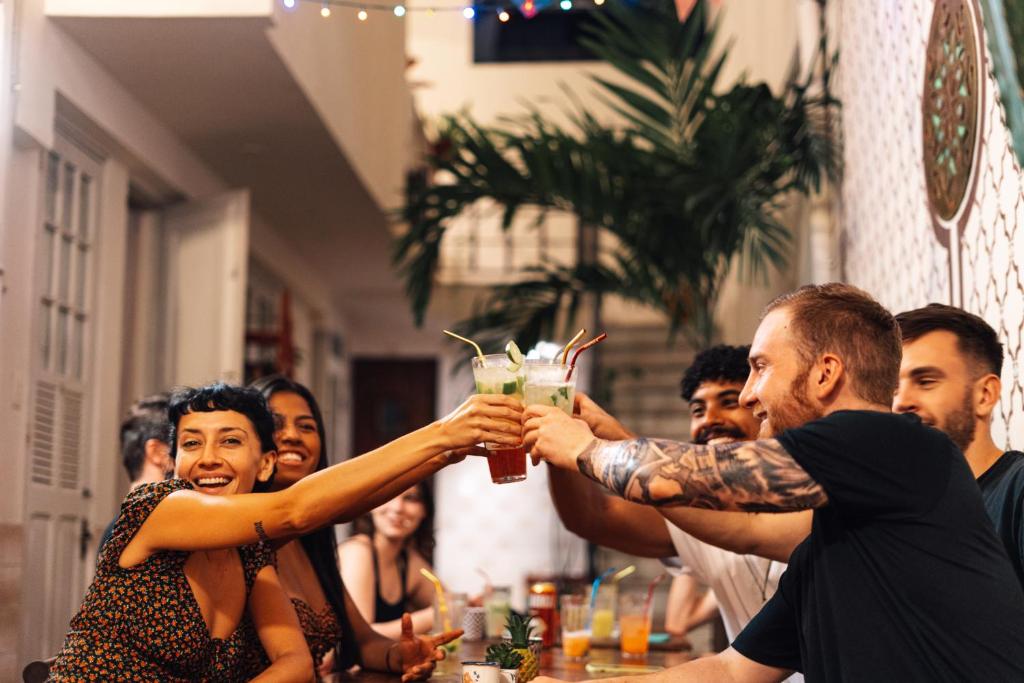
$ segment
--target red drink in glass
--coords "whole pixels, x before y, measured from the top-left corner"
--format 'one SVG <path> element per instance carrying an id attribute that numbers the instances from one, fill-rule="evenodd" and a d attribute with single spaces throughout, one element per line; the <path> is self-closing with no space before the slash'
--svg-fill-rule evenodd
<path id="1" fill-rule="evenodd" d="M 496 449 L 489 449 L 487 457 L 492 483 L 508 483 L 526 480 L 526 452 L 523 446 L 510 448 Z"/>

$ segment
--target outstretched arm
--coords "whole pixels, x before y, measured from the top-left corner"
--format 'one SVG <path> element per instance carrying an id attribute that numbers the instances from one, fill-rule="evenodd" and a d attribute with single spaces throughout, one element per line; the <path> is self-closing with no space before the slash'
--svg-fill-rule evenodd
<path id="1" fill-rule="evenodd" d="M 808 510 L 776 514 L 710 510 L 688 507 L 674 506 L 658 508 L 659 512 L 672 524 L 699 540 L 738 554 L 760 556 L 774 561 L 787 562 L 793 551 L 810 533 L 812 512 Z"/>
<path id="2" fill-rule="evenodd" d="M 524 441 L 533 454 L 565 469 L 575 469 L 627 500 L 655 506 L 677 505 L 722 510 L 782 512 L 821 507 L 828 503 L 827 494 L 775 439 L 708 446 L 645 438 L 623 441 L 604 441 L 595 438 L 586 424 L 544 406 L 529 406 L 524 413 Z"/>
<path id="3" fill-rule="evenodd" d="M 639 438 L 634 440 L 611 442 L 594 439 L 576 458 L 579 471 L 626 499 L 651 505 L 678 505 L 719 510 L 764 511 L 789 511 L 820 507 L 828 503 L 825 492 L 775 439 L 707 446 L 656 439 Z"/>
<path id="4" fill-rule="evenodd" d="M 784 679 L 793 672 L 757 663 L 745 657 L 734 649 L 730 648 L 711 657 L 704 657 L 651 674 L 600 679 L 605 683 L 684 683 L 690 681 L 704 683 L 710 682 L 719 683 L 776 683 Z M 535 679 L 536 683 L 557 683 L 557 679 L 541 677 Z"/>
<path id="5" fill-rule="evenodd" d="M 121 555 L 119 562 L 124 567 L 134 566 L 153 553 L 162 550 L 196 550 L 235 547 L 255 542 L 299 536 L 340 520 L 348 520 L 364 508 L 365 501 L 394 480 L 441 454 L 454 449 L 466 448 L 483 441 L 514 445 L 520 442 L 520 404 L 513 398 L 500 395 L 474 395 L 447 417 L 393 441 L 364 455 L 311 474 L 284 490 L 271 493 L 217 496 L 186 490 L 174 492 L 158 504 Z"/>

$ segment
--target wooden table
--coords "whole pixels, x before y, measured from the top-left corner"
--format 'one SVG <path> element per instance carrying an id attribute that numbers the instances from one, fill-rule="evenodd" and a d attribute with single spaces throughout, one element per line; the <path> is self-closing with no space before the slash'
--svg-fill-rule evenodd
<path id="1" fill-rule="evenodd" d="M 618 648 L 593 648 L 585 662 L 568 661 L 563 655 L 560 646 L 543 651 L 539 664 L 541 674 L 569 681 L 579 681 L 594 678 L 615 676 L 624 674 L 589 674 L 585 668 L 586 662 L 611 663 L 624 663 Z M 431 683 L 461 683 L 461 661 L 479 661 L 484 659 L 486 648 L 495 641 L 463 642 L 459 651 L 439 664 L 431 679 Z M 666 667 L 674 666 L 690 660 L 694 656 L 688 651 L 678 651 L 652 650 L 643 661 L 631 660 L 627 662 Z M 339 683 L 345 681 L 356 681 L 368 683 L 384 683 L 398 680 L 397 676 L 377 672 L 360 671 L 353 673 L 340 674 L 331 678 L 329 683 Z"/>

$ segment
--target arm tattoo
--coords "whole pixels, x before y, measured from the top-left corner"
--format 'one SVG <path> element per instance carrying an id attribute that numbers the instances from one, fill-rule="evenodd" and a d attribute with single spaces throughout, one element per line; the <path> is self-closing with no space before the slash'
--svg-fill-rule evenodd
<path id="1" fill-rule="evenodd" d="M 256 533 L 261 542 L 268 543 L 270 542 L 270 539 L 266 533 L 264 529 L 262 521 L 256 521 L 254 525 Z"/>
<path id="2" fill-rule="evenodd" d="M 770 439 L 713 446 L 706 446 L 656 439 L 640 439 L 612 442 L 596 439 L 577 457 L 579 471 L 627 500 L 652 505 L 677 505 L 702 508 L 779 512 L 821 507 L 828 503 L 827 494 L 775 439 Z"/>

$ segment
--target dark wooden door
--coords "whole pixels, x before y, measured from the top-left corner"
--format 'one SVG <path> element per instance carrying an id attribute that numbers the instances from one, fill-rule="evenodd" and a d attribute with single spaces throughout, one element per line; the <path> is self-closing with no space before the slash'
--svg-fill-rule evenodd
<path id="1" fill-rule="evenodd" d="M 365 453 L 433 421 L 436 416 L 436 396 L 437 364 L 435 359 L 388 359 L 358 358 L 353 361 L 353 455 Z"/>

